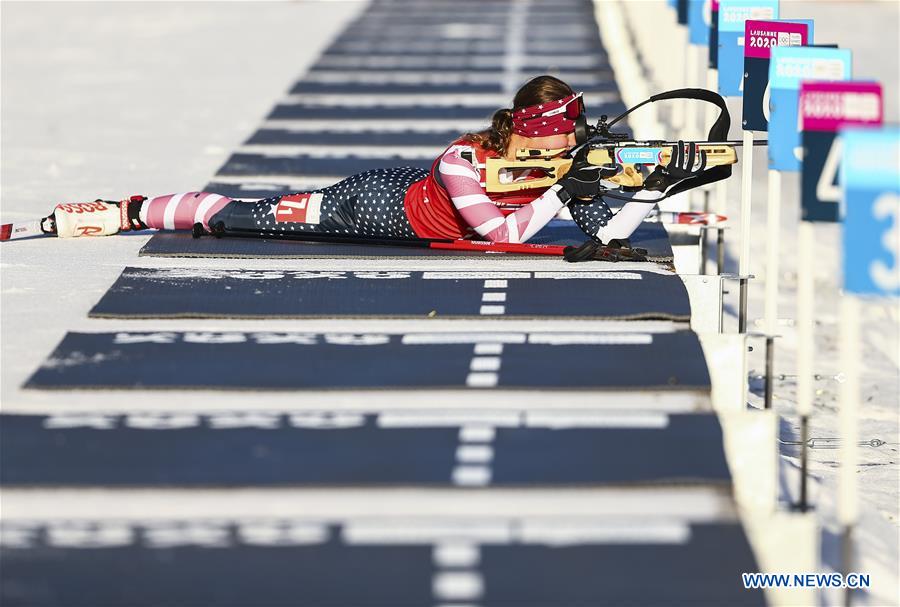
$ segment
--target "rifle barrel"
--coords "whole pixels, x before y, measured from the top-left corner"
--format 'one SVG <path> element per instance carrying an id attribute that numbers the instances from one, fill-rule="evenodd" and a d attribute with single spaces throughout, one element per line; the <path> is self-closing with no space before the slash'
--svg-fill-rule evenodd
<path id="1" fill-rule="evenodd" d="M 669 146 L 676 146 L 680 143 L 677 141 L 636 141 L 626 141 L 602 143 L 603 146 L 609 145 L 618 147 L 633 146 L 662 147 Z M 727 140 L 723 141 L 683 141 L 683 143 L 695 143 L 699 145 L 718 145 L 743 146 L 743 140 Z M 753 146 L 764 146 L 768 145 L 768 139 L 758 140 L 754 139 Z"/>

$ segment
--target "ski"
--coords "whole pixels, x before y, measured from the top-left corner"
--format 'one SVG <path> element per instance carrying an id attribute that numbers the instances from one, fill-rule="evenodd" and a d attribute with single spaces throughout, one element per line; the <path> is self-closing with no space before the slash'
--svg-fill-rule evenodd
<path id="1" fill-rule="evenodd" d="M 42 219 L 15 223 L 9 223 L 0 225 L 0 241 L 4 241 L 29 238 L 49 236 L 55 236 L 55 227 L 53 224 L 52 217 L 47 217 Z"/>
<path id="2" fill-rule="evenodd" d="M 666 224 L 697 225 L 716 225 L 728 221 L 726 216 L 713 213 L 695 212 L 682 212 L 658 211 L 648 216 L 648 220 Z"/>

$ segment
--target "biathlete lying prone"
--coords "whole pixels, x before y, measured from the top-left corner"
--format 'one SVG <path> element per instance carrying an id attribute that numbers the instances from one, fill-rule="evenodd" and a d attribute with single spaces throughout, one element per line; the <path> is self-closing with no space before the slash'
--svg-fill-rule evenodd
<path id="1" fill-rule="evenodd" d="M 526 83 L 515 96 L 512 108 L 496 111 L 490 129 L 460 136 L 435 161 L 430 170 L 406 167 L 369 170 L 314 192 L 273 197 L 254 201 L 236 200 L 210 192 L 191 192 L 148 198 L 135 196 L 123 201 L 58 206 L 54 213 L 57 236 L 106 235 L 128 230 L 157 229 L 202 229 L 220 234 L 320 233 L 368 238 L 431 239 L 478 239 L 508 243 L 525 243 L 566 206 L 579 228 L 596 243 L 627 239 L 653 209 L 655 200 L 676 183 L 701 173 L 706 167 L 705 153 L 697 154 L 693 142 L 666 166 L 655 166 L 653 184 L 638 192 L 615 214 L 602 199 L 604 192 L 620 187 L 607 180 L 617 175 L 616 165 L 598 166 L 576 159 L 568 173 L 552 186 L 497 193 L 485 191 L 485 159 L 500 157 L 513 160 L 517 149 L 570 149 L 576 145 L 576 122 L 585 110 L 581 95 L 553 76 L 539 76 Z M 527 168 L 504 176 L 515 181 L 528 180 Z"/>

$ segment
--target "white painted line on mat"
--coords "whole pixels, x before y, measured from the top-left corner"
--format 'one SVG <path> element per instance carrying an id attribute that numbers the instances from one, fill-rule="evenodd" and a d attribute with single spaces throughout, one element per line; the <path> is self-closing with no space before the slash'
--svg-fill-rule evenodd
<path id="1" fill-rule="evenodd" d="M 556 280 L 565 279 L 583 279 L 616 280 L 642 280 L 643 276 L 639 273 L 635 272 L 601 271 L 589 272 L 573 271 L 571 272 L 534 272 L 534 278 L 539 279 L 552 279 Z"/>
<path id="2" fill-rule="evenodd" d="M 423 279 L 428 280 L 436 280 L 487 279 L 483 288 L 500 289 L 507 288 L 507 279 L 527 279 L 531 277 L 531 272 L 464 272 L 441 271 L 433 272 L 423 272 Z"/>
<path id="3" fill-rule="evenodd" d="M 500 355 L 503 351 L 503 343 L 480 343 L 475 345 L 474 352 L 477 355 Z"/>
<path id="4" fill-rule="evenodd" d="M 494 454 L 493 447 L 486 445 L 460 445 L 457 449 L 456 456 L 458 462 L 465 464 L 489 464 L 493 459 Z"/>
<path id="5" fill-rule="evenodd" d="M 491 471 L 488 466 L 468 465 L 458 465 L 453 469 L 452 478 L 454 483 L 461 486 L 485 486 L 489 484 L 491 479 Z"/>
<path id="6" fill-rule="evenodd" d="M 466 386 L 473 388 L 484 388 L 495 387 L 498 382 L 498 374 L 494 372 L 471 372 L 467 375 L 466 382 Z"/>
<path id="7" fill-rule="evenodd" d="M 436 566 L 442 568 L 467 568 L 476 567 L 480 561 L 480 547 L 474 544 L 466 542 L 452 541 L 435 545 L 433 551 L 433 560 Z"/>
<path id="8" fill-rule="evenodd" d="M 459 441 L 466 443 L 484 443 L 493 441 L 495 437 L 495 427 L 481 424 L 472 424 L 461 427 L 459 433 Z"/>
<path id="9" fill-rule="evenodd" d="M 649 334 L 633 333 L 629 334 L 603 333 L 531 333 L 528 340 L 529 344 L 558 345 L 650 345 L 653 341 L 653 337 Z"/>
<path id="10" fill-rule="evenodd" d="M 462 524 L 457 520 L 421 520 L 420 516 L 411 519 L 377 520 L 371 519 L 351 520 L 344 524 L 342 538 L 345 543 L 354 545 L 389 544 L 442 544 L 446 542 L 461 540 L 473 543 L 492 543 L 506 544 L 511 541 L 511 530 L 507 521 L 482 517 L 478 520 L 466 521 L 472 525 Z"/>
<path id="11" fill-rule="evenodd" d="M 115 519 L 141 522 L 176 519 L 257 520 L 265 518 L 299 518 L 336 520 L 357 519 L 377 522 L 386 518 L 401 519 L 400 531 L 413 535 L 411 524 L 422 517 L 453 517 L 457 519 L 483 520 L 488 517 L 561 517 L 645 517 L 652 520 L 661 518 L 694 521 L 737 520 L 730 487 L 695 486 L 619 487 L 505 489 L 494 487 L 480 492 L 461 492 L 454 488 L 213 488 L 59 488 L 30 489 L 3 487 L 3 524 L 15 521 L 85 520 L 90 521 Z M 474 425 L 461 428 L 460 439 L 493 433 L 493 427 Z M 475 525 L 466 525 L 466 533 L 476 533 Z M 458 527 L 444 537 L 459 537 Z"/>
<path id="12" fill-rule="evenodd" d="M 638 411 L 587 411 L 583 412 L 573 411 L 527 411 L 525 415 L 525 426 L 531 428 L 550 428 L 554 429 L 575 428 L 628 428 L 663 429 L 669 426 L 669 416 L 662 412 Z"/>
<path id="13" fill-rule="evenodd" d="M 470 370 L 475 371 L 498 371 L 500 367 L 501 361 L 500 357 L 496 356 L 475 356 L 470 363 Z"/>
<path id="14" fill-rule="evenodd" d="M 509 427 L 519 426 L 521 422 L 521 415 L 514 411 L 485 411 L 481 410 L 469 411 L 421 410 L 419 411 L 390 411 L 379 414 L 377 421 L 378 427 L 387 428 L 455 427 L 492 427 L 496 426 Z"/>
<path id="15" fill-rule="evenodd" d="M 481 426 L 465 426 L 460 429 L 459 438 L 461 444 L 457 447 L 456 458 L 457 464 L 452 473 L 453 482 L 458 485 L 467 486 L 484 486 L 489 484 L 492 478 L 492 472 L 490 466 L 494 456 L 494 450 L 490 444 L 497 435 L 493 426 Z"/>
<path id="16" fill-rule="evenodd" d="M 606 523 L 597 521 L 586 523 L 575 522 L 569 525 L 548 524 L 538 521 L 526 521 L 521 525 L 519 538 L 523 543 L 559 546 L 572 545 L 588 543 L 593 544 L 687 544 L 691 536 L 690 526 L 680 521 L 649 521 L 635 520 L 628 524 L 618 521 Z"/>
<path id="17" fill-rule="evenodd" d="M 443 571 L 435 574 L 433 580 L 433 592 L 436 599 L 454 601 L 479 599 L 484 593 L 484 581 L 481 575 L 473 571 L 448 572 Z"/>
<path id="18" fill-rule="evenodd" d="M 505 312 L 505 306 L 499 305 L 482 305 L 479 310 L 479 315 L 503 315 Z"/>
<path id="19" fill-rule="evenodd" d="M 409 333 L 402 336 L 401 343 L 406 345 L 439 344 L 449 344 L 508 343 L 525 344 L 528 336 L 524 333 Z"/>

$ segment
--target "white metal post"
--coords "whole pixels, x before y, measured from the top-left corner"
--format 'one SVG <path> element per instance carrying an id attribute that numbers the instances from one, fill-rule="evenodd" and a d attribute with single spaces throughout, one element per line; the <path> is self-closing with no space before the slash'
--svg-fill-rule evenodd
<path id="1" fill-rule="evenodd" d="M 801 221 L 798 230 L 798 253 L 797 278 L 798 282 L 797 303 L 797 318 L 796 322 L 798 343 L 797 368 L 797 403 L 801 426 L 801 467 L 800 510 L 805 511 L 808 506 L 807 480 L 808 476 L 808 422 L 813 410 L 813 402 L 814 388 L 813 383 L 814 343 L 814 299 L 815 295 L 814 278 L 814 226 L 811 222 Z"/>
<path id="2" fill-rule="evenodd" d="M 741 201 L 741 214 L 740 221 L 741 225 L 739 267 L 740 285 L 739 333 L 746 333 L 747 303 L 747 283 L 750 272 L 751 200 L 752 188 L 753 161 L 754 149 L 754 132 L 745 130 L 743 134 Z"/>
<path id="3" fill-rule="evenodd" d="M 840 368 L 845 380 L 840 385 L 839 431 L 841 436 L 838 505 L 838 519 L 842 529 L 842 569 L 845 574 L 852 570 L 853 565 L 852 550 L 852 530 L 857 520 L 859 504 L 857 473 L 859 450 L 859 435 L 858 422 L 860 395 L 860 359 L 859 302 L 854 296 L 844 293 L 841 298 L 840 307 Z"/>

